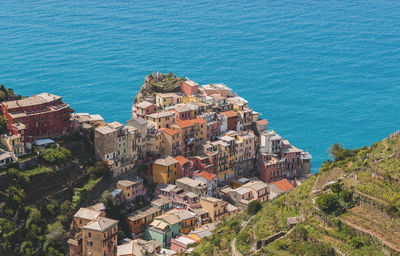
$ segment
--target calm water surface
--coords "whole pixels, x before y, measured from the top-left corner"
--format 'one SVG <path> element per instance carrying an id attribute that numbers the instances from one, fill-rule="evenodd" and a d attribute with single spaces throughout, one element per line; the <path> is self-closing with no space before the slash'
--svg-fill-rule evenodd
<path id="1" fill-rule="evenodd" d="M 107 121 L 125 121 L 129 119 L 132 101 L 147 74 L 153 71 L 172 72 L 191 78 L 201 84 L 223 82 L 247 99 L 251 106 L 270 122 L 270 127 L 302 149 L 309 149 L 313 156 L 313 172 L 317 171 L 322 162 L 328 157 L 327 149 L 332 143 L 340 142 L 347 147 L 360 147 L 381 139 L 400 127 L 400 1 L 287 1 L 120 1 L 80 0 L 58 1 L 31 0 L 21 1 L 1 0 L 0 8 L 0 81 L 23 95 L 36 94 L 45 91 L 60 95 L 78 112 L 100 113 Z"/>

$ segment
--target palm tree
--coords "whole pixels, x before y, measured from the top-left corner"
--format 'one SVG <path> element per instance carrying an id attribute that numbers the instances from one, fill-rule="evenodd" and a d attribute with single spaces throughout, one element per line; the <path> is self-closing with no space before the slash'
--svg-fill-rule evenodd
<path id="1" fill-rule="evenodd" d="M 334 143 L 328 150 L 329 154 L 336 159 L 338 155 L 343 149 L 343 148 L 342 144 L 338 143 Z"/>

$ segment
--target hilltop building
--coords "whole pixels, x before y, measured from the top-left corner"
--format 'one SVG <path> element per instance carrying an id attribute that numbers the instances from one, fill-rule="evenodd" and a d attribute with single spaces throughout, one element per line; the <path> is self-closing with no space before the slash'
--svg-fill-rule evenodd
<path id="1" fill-rule="evenodd" d="M 59 135 L 69 132 L 71 128 L 70 116 L 71 110 L 68 104 L 62 102 L 62 97 L 48 93 L 43 93 L 24 99 L 1 102 L 2 114 L 8 120 L 7 125 L 7 129 L 12 135 L 16 135 L 20 134 L 24 144 L 32 142 L 35 138 Z"/>

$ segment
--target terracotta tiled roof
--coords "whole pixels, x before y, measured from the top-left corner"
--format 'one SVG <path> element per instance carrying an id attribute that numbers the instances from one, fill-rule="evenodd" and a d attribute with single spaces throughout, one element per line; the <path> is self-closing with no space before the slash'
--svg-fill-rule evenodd
<path id="1" fill-rule="evenodd" d="M 194 126 L 194 122 L 191 120 L 178 120 L 180 121 L 176 121 L 176 125 L 177 125 L 181 128 L 185 128 L 189 127 Z"/>
<path id="2" fill-rule="evenodd" d="M 102 123 L 98 125 L 97 128 L 102 127 L 107 125 L 107 123 Z"/>
<path id="3" fill-rule="evenodd" d="M 190 161 L 186 158 L 180 155 L 178 156 L 176 156 L 175 159 L 176 160 L 180 163 L 179 164 L 183 166 L 183 165 L 188 162 Z"/>
<path id="4" fill-rule="evenodd" d="M 160 130 L 171 136 L 175 135 L 180 132 L 179 131 L 179 130 L 176 129 L 162 128 Z"/>
<path id="5" fill-rule="evenodd" d="M 208 180 L 208 181 L 212 181 L 216 176 L 217 175 L 204 171 L 203 171 L 197 175 L 195 176 L 200 176 Z"/>
<path id="6" fill-rule="evenodd" d="M 222 112 L 223 115 L 224 113 L 224 115 L 228 117 L 226 118 L 236 117 L 237 115 L 238 114 L 234 111 L 233 110 L 229 110 L 229 111 Z"/>
<path id="7" fill-rule="evenodd" d="M 206 124 L 206 123 L 205 119 L 204 119 L 200 117 L 199 117 L 195 119 L 193 119 L 194 124 L 195 123 L 199 123 Z"/>
<path id="8" fill-rule="evenodd" d="M 287 179 L 283 179 L 275 182 L 272 182 L 272 184 L 273 184 L 277 187 L 283 192 L 288 191 L 295 188 L 293 186 Z"/>

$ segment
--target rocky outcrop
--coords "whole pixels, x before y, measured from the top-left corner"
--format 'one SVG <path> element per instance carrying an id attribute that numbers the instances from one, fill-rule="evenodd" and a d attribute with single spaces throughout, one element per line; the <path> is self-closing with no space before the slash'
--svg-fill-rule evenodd
<path id="1" fill-rule="evenodd" d="M 172 73 L 165 74 L 157 72 L 153 72 L 146 77 L 144 83 L 141 88 L 137 94 L 133 103 L 137 103 L 147 99 L 148 98 L 154 98 L 156 93 L 164 93 L 179 92 L 180 90 L 181 83 L 188 79 L 178 77 Z"/>

